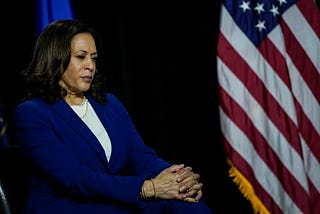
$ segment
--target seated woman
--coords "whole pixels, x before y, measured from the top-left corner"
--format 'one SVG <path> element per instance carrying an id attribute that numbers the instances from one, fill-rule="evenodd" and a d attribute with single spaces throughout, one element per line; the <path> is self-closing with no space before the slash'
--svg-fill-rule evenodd
<path id="1" fill-rule="evenodd" d="M 146 146 L 135 128 L 123 104 L 113 95 L 105 91 L 96 66 L 98 55 L 94 31 L 88 26 L 75 20 L 60 20 L 49 24 L 41 33 L 35 45 L 34 51 L 30 64 L 23 72 L 26 81 L 27 93 L 26 99 L 15 109 L 15 130 L 17 141 L 21 145 L 24 157 L 28 166 L 30 178 L 30 190 L 27 204 L 26 213 L 61 214 L 75 214 L 90 213 L 94 214 L 141 213 L 196 213 L 206 214 L 212 213 L 202 198 L 202 185 L 199 181 L 199 174 L 193 172 L 191 167 L 180 164 L 172 164 L 157 156 L 154 150 Z"/>

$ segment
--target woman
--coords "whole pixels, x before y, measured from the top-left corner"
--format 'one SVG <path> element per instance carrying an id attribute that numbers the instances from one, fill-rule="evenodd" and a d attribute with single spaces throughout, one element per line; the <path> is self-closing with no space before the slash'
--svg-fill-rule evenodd
<path id="1" fill-rule="evenodd" d="M 16 108 L 15 115 L 16 136 L 27 162 L 30 173 L 30 190 L 26 213 L 69 213 L 96 213 L 212 213 L 202 199 L 202 184 L 198 180 L 200 176 L 192 171 L 191 167 L 187 167 L 182 164 L 171 164 L 158 157 L 152 149 L 146 146 L 135 129 L 125 108 L 115 96 L 105 92 L 96 67 L 96 62 L 98 54 L 95 42 L 95 35 L 92 29 L 86 25 L 75 20 L 60 20 L 49 24 L 40 35 L 36 43 L 30 64 L 24 72 L 28 94 L 25 101 Z"/>

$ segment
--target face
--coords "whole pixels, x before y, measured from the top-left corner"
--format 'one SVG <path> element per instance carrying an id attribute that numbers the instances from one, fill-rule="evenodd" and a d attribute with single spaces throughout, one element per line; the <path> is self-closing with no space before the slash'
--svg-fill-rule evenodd
<path id="1" fill-rule="evenodd" d="M 77 96 L 78 95 L 82 96 L 85 91 L 89 90 L 92 81 L 96 71 L 96 66 L 97 52 L 95 42 L 91 34 L 87 33 L 81 33 L 76 35 L 75 35 L 71 41 L 71 55 L 70 62 L 66 70 L 62 76 L 60 82 L 59 82 L 62 87 L 67 90 L 67 96 L 73 95 Z"/>

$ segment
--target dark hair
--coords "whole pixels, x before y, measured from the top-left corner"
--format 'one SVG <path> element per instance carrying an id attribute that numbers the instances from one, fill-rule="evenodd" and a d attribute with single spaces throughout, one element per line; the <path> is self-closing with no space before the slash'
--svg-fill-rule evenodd
<path id="1" fill-rule="evenodd" d="M 25 81 L 26 85 L 27 95 L 25 99 L 39 98 L 50 104 L 54 103 L 58 99 L 66 95 L 66 91 L 59 85 L 59 81 L 67 68 L 70 61 L 71 53 L 71 41 L 74 36 L 80 33 L 90 33 L 97 42 L 96 35 L 94 30 L 89 26 L 77 20 L 58 20 L 60 21 L 55 21 L 46 26 L 39 36 L 35 44 L 31 61 L 25 70 L 23 70 L 21 74 Z M 94 78 L 88 93 L 97 101 L 101 103 L 105 103 L 105 88 L 103 87 L 102 74 L 97 71 Z"/>

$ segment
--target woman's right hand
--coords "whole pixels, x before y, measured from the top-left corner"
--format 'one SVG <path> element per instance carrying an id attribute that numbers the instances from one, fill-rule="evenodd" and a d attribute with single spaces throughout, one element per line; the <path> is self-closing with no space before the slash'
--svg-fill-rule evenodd
<path id="1" fill-rule="evenodd" d="M 182 164 L 178 165 L 173 165 L 165 169 L 154 178 L 155 179 L 145 181 L 142 187 L 142 197 L 149 198 L 156 197 L 154 198 L 169 199 L 177 199 L 184 200 L 190 202 L 197 202 L 200 198 L 202 194 L 201 190 L 202 184 L 198 182 L 199 175 L 192 172 L 192 170 L 190 167 L 186 167 Z M 197 192 L 197 197 L 195 198 L 191 196 Z"/>

